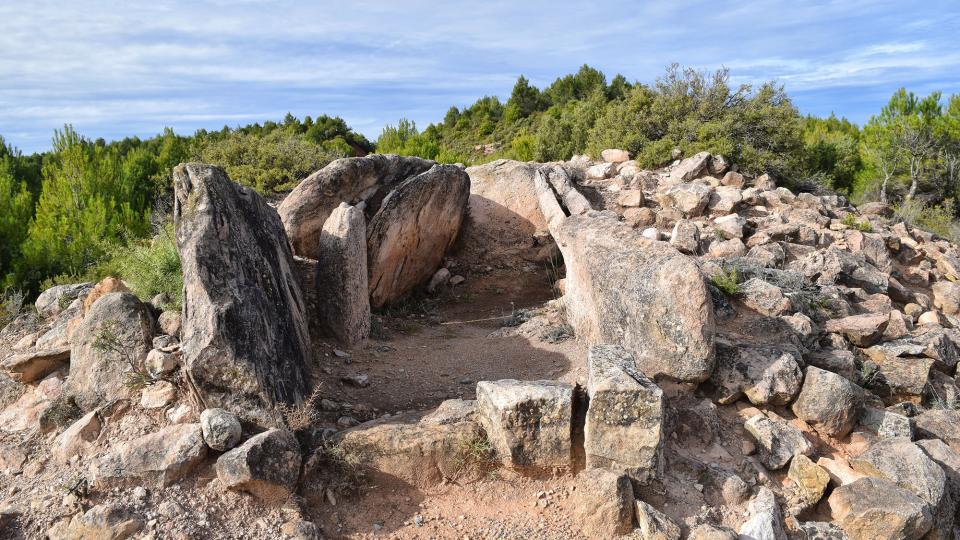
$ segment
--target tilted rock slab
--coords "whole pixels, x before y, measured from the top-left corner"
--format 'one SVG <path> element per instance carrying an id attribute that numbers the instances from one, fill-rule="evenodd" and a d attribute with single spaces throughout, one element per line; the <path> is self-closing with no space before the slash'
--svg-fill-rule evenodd
<path id="1" fill-rule="evenodd" d="M 169 426 L 158 431 L 133 440 L 117 444 L 109 453 L 90 466 L 90 478 L 96 486 L 104 487 L 146 485 L 161 487 L 169 485 L 183 478 L 204 461 L 208 451 L 199 424 L 192 423 Z"/>
<path id="2" fill-rule="evenodd" d="M 568 320 L 579 336 L 593 343 L 618 343 L 635 356 L 638 368 L 649 378 L 665 377 L 682 381 L 701 381 L 709 377 L 714 367 L 714 325 L 713 304 L 696 262 L 667 244 L 644 238 L 640 232 L 619 221 L 615 213 L 586 211 L 582 214 L 568 216 L 558 200 L 555 189 L 539 173 L 535 178 L 542 210 L 563 255 L 566 271 L 564 299 Z M 562 200 L 576 202 L 578 198 L 567 193 Z"/>
<path id="3" fill-rule="evenodd" d="M 321 230 L 331 212 L 342 202 L 354 205 L 362 201 L 380 201 L 396 184 L 428 170 L 436 163 L 417 157 L 403 157 L 395 155 L 376 154 L 363 157 L 338 159 L 303 180 L 284 200 L 277 209 L 295 254 L 315 260 L 319 258 Z"/>
<path id="4" fill-rule="evenodd" d="M 341 203 L 330 215 L 323 227 L 320 239 L 320 257 L 318 261 L 316 279 L 317 319 L 316 323 L 323 333 L 333 337 L 348 345 L 356 344 L 369 336 L 371 322 L 368 280 L 366 229 L 365 219 L 361 208 Z"/>
<path id="5" fill-rule="evenodd" d="M 480 421 L 498 457 L 505 466 L 537 472 L 554 468 L 565 469 L 571 467 L 571 434 L 573 387 L 568 384 L 555 381 L 521 381 L 508 379 L 496 381 L 482 381 L 477 384 L 477 403 Z"/>
<path id="6" fill-rule="evenodd" d="M 455 165 L 436 165 L 426 172 L 404 181 L 386 196 L 375 215 L 370 219 L 367 229 L 367 240 L 370 302 L 373 307 L 380 307 L 389 302 L 400 299 L 415 287 L 429 280 L 441 264 L 445 254 L 456 239 L 466 212 L 470 189 L 469 178 L 463 168 Z"/>
<path id="7" fill-rule="evenodd" d="M 662 441 L 665 403 L 662 390 L 636 369 L 634 356 L 618 345 L 595 345 L 589 350 L 587 392 L 590 399 L 585 426 L 585 451 L 587 468 L 602 468 L 625 471 L 635 481 L 642 483 L 661 477 L 663 467 Z"/>
<path id="8" fill-rule="evenodd" d="M 174 168 L 176 234 L 183 270 L 184 284 L 182 341 L 181 350 L 188 377 L 207 407 L 218 407 L 270 422 L 270 411 L 277 402 L 294 403 L 304 399 L 308 383 L 307 366 L 310 350 L 304 303 L 292 270 L 293 258 L 279 218 L 262 197 L 249 188 L 232 183 L 222 169 L 202 164 L 186 164 Z"/>

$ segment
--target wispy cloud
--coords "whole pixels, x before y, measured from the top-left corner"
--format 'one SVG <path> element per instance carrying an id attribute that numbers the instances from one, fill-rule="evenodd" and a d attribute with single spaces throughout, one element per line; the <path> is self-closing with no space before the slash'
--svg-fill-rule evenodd
<path id="1" fill-rule="evenodd" d="M 169 125 L 182 132 L 278 117 L 288 111 L 298 115 L 337 114 L 372 137 L 385 124 L 405 115 L 422 123 L 439 120 L 451 104 L 464 105 L 482 95 L 506 96 L 519 73 L 543 85 L 585 63 L 649 83 L 672 61 L 707 70 L 727 65 L 739 81 L 780 80 L 804 110 L 818 113 L 833 110 L 862 121 L 898 85 L 958 92 L 954 75 L 960 66 L 955 37 L 960 29 L 960 9 L 950 1 L 938 0 L 908 12 L 899 1 L 841 0 L 809 3 L 769 0 L 747 2 L 692 0 L 635 3 L 625 0 L 585 3 L 552 0 L 464 2 L 405 1 L 317 2 L 247 0 L 108 3 L 90 0 L 67 1 L 39 0 L 28 4 L 0 3 L 0 134 L 27 151 L 46 148 L 52 130 L 69 121 L 90 136 L 150 135 Z"/>

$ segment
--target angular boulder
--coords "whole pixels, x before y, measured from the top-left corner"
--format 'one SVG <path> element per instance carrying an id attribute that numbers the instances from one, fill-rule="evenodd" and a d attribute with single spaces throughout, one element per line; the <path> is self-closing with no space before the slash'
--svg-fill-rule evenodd
<path id="1" fill-rule="evenodd" d="M 833 518 L 851 540 L 896 540 L 919 539 L 931 529 L 933 521 L 928 505 L 920 498 L 910 492 L 885 479 L 871 477 L 861 479 L 835 489 L 828 499 L 829 507 Z"/>
<path id="2" fill-rule="evenodd" d="M 207 446 L 204 442 L 199 424 L 180 424 L 166 427 L 157 432 L 146 435 L 134 440 L 119 443 L 108 453 L 90 466 L 89 477 L 95 486 L 108 487 L 144 485 L 162 487 L 169 485 L 183 478 L 203 462 L 207 454 Z"/>
<path id="3" fill-rule="evenodd" d="M 130 292 L 108 293 L 93 304 L 72 333 L 70 359 L 70 372 L 64 392 L 72 396 L 85 412 L 129 393 L 126 383 L 133 368 L 144 369 L 143 364 L 147 354 L 152 349 L 153 327 L 153 318 L 148 307 Z"/>
<path id="4" fill-rule="evenodd" d="M 547 183 L 536 177 L 541 208 L 548 220 L 550 231 L 560 247 L 566 268 L 564 303 L 568 321 L 582 338 L 595 343 L 619 343 L 636 357 L 638 369 L 650 378 L 664 377 L 684 381 L 704 381 L 714 369 L 714 321 L 712 300 L 696 263 L 664 243 L 650 240 L 618 219 L 614 213 L 589 211 L 579 215 L 568 215 Z"/>
<path id="5" fill-rule="evenodd" d="M 784 527 L 782 514 L 773 492 L 768 487 L 761 487 L 754 498 L 750 502 L 748 506 L 749 518 L 741 527 L 738 536 L 742 539 L 768 540 L 788 540 Z"/>
<path id="6" fill-rule="evenodd" d="M 505 466 L 523 470 L 528 469 L 535 472 L 555 468 L 565 469 L 571 466 L 571 443 L 573 386 L 555 381 L 521 381 L 508 379 L 496 381 L 482 381 L 477 384 L 477 402 L 479 419 L 497 456 Z"/>
<path id="7" fill-rule="evenodd" d="M 486 456 L 472 454 L 471 445 L 484 440 L 478 425 L 473 419 L 476 412 L 476 403 L 471 401 L 447 400 L 431 414 L 415 413 L 406 413 L 370 421 L 345 431 L 340 436 L 340 447 L 363 461 L 364 465 L 376 475 L 400 480 L 420 488 L 427 488 L 438 485 L 446 480 L 458 480 L 481 470 L 490 464 L 483 462 Z"/>
<path id="8" fill-rule="evenodd" d="M 337 339 L 347 345 L 355 345 L 369 336 L 371 322 L 368 279 L 366 229 L 365 219 L 361 208 L 341 203 L 330 215 L 321 231 L 319 259 L 317 263 L 316 286 L 316 326 L 326 335 Z"/>
<path id="9" fill-rule="evenodd" d="M 456 239 L 466 212 L 470 188 L 470 179 L 461 167 L 453 165 L 436 165 L 429 170 L 402 182 L 384 198 L 377 212 L 371 217 L 367 227 L 367 241 L 370 300 L 372 307 L 380 307 L 389 302 L 400 299 L 415 287 L 429 280 L 440 265 L 445 254 Z"/>
<path id="10" fill-rule="evenodd" d="M 376 202 L 381 200 L 399 183 L 430 169 L 436 163 L 417 157 L 407 157 L 385 154 L 376 154 L 363 157 L 338 159 L 306 178 L 286 197 L 277 210 L 294 251 L 298 255 L 315 260 L 319 258 L 320 240 L 322 228 L 330 213 L 343 201 L 353 206 L 362 201 Z"/>
<path id="11" fill-rule="evenodd" d="M 72 284 L 58 285 L 50 288 L 42 292 L 35 301 L 34 304 L 37 311 L 42 317 L 48 317 L 56 315 L 63 311 L 73 301 L 89 292 L 93 287 L 93 283 L 81 283 L 77 284 Z"/>
<path id="12" fill-rule="evenodd" d="M 762 464 L 771 470 L 777 470 L 783 468 L 797 454 L 810 455 L 813 451 L 813 446 L 799 429 L 780 419 L 771 418 L 763 414 L 756 414 L 747 420 L 744 426 L 758 443 L 758 456 Z"/>
<path id="13" fill-rule="evenodd" d="M 854 315 L 838 319 L 832 319 L 827 321 L 824 326 L 824 331 L 838 333 L 845 335 L 851 343 L 859 347 L 869 347 L 878 342 L 883 335 L 889 321 L 889 312 L 879 314 L 872 314 Z"/>
<path id="14" fill-rule="evenodd" d="M 649 379 L 637 370 L 633 356 L 620 346 L 610 345 L 595 345 L 589 350 L 587 392 L 590 399 L 586 418 L 584 444 L 587 468 L 603 468 L 625 471 L 635 481 L 643 483 L 661 476 L 663 465 L 662 445 L 665 402 L 662 390 Z"/>
<path id="15" fill-rule="evenodd" d="M 851 431 L 860 415 L 864 398 L 862 389 L 840 375 L 812 366 L 807 366 L 804 381 L 799 394 L 790 407 L 797 417 L 827 434 L 836 437 L 843 437 Z"/>
<path id="16" fill-rule="evenodd" d="M 800 368 L 800 355 L 794 350 L 771 345 L 746 345 L 734 346 L 726 342 L 717 342 L 717 367 L 710 380 L 717 389 L 716 401 L 721 404 L 730 404 L 745 395 L 753 405 L 784 405 L 790 402 L 801 388 L 803 373 Z"/>
<path id="17" fill-rule="evenodd" d="M 249 439 L 240 446 L 218 457 L 215 467 L 217 476 L 226 488 L 250 493 L 265 503 L 276 505 L 284 503 L 294 491 L 300 473 L 301 457 L 299 443 L 290 431 L 278 429 L 271 429 Z"/>
<path id="18" fill-rule="evenodd" d="M 187 375 L 207 407 L 220 407 L 271 423 L 276 416 L 271 413 L 275 404 L 300 402 L 305 396 L 308 384 L 307 365 L 311 356 L 304 302 L 292 269 L 293 258 L 279 217 L 263 198 L 251 189 L 231 182 L 223 170 L 208 165 L 186 164 L 173 169 L 176 199 L 174 213 L 178 247 L 182 262 L 184 282 L 183 317 L 181 348 Z"/>
<path id="19" fill-rule="evenodd" d="M 52 349 L 12 354 L 0 363 L 0 367 L 9 373 L 14 380 L 23 383 L 28 383 L 39 380 L 69 364 L 70 354 L 70 346 Z"/>
<path id="20" fill-rule="evenodd" d="M 469 219 L 462 224 L 459 243 L 458 258 L 477 264 L 487 260 L 544 262 L 556 253 L 555 244 L 547 232 L 546 220 L 540 210 L 532 178 L 538 169 L 538 164 L 507 160 L 498 160 L 493 162 L 466 168 L 470 181 L 470 196 L 468 202 Z"/>
<path id="21" fill-rule="evenodd" d="M 628 534 L 633 528 L 634 492 L 628 476 L 602 469 L 591 469 L 581 472 L 576 479 L 576 490 L 572 493 L 573 515 L 584 534 L 592 538 L 611 538 Z"/>

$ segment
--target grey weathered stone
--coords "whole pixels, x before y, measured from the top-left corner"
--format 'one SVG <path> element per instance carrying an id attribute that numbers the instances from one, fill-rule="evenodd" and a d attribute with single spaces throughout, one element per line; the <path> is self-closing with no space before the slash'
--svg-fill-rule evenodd
<path id="1" fill-rule="evenodd" d="M 935 530 L 945 533 L 951 531 L 954 519 L 954 503 L 948 490 L 945 473 L 939 465 L 927 456 L 921 448 L 907 438 L 890 438 L 877 441 L 865 452 L 850 460 L 850 464 L 853 469 L 865 475 L 887 479 L 901 487 L 909 490 L 930 505 Z"/>
<path id="2" fill-rule="evenodd" d="M 717 367 L 710 380 L 717 389 L 717 401 L 722 404 L 732 403 L 744 394 L 754 405 L 784 405 L 790 402 L 801 388 L 803 374 L 800 368 L 799 357 L 795 351 L 770 345 L 743 345 L 734 347 L 726 343 L 717 342 Z"/>
<path id="3" fill-rule="evenodd" d="M 781 419 L 774 419 L 762 414 L 756 414 L 747 420 L 744 426 L 757 442 L 759 460 L 769 469 L 774 470 L 783 469 L 795 454 L 801 454 L 809 456 L 813 451 L 813 447 L 800 430 Z"/>
<path id="4" fill-rule="evenodd" d="M 76 455 L 81 455 L 94 444 L 100 433 L 103 424 L 100 411 L 95 410 L 88 413 L 72 424 L 65 430 L 57 436 L 51 448 L 51 457 L 61 463 L 66 463 Z"/>
<path id="5" fill-rule="evenodd" d="M 497 455 L 504 465 L 515 468 L 541 470 L 553 468 L 569 468 L 571 464 L 571 432 L 573 387 L 568 384 L 554 381 L 521 381 L 520 380 L 481 381 L 477 385 L 477 401 L 480 420 Z"/>
<path id="6" fill-rule="evenodd" d="M 852 540 L 895 540 L 918 539 L 928 532 L 934 523 L 928 506 L 921 498 L 889 481 L 881 478 L 863 478 L 835 489 L 828 500 L 832 516 L 836 522 Z"/>
<path id="7" fill-rule="evenodd" d="M 824 326 L 824 331 L 844 334 L 857 347 L 869 347 L 874 344 L 881 338 L 889 320 L 889 313 L 854 315 L 838 319 L 832 319 L 827 321 Z"/>
<path id="8" fill-rule="evenodd" d="M 129 509 L 115 504 L 98 504 L 81 513 L 77 513 L 66 526 L 62 536 L 53 529 L 48 533 L 48 537 L 55 539 L 62 538 L 73 540 L 123 540 L 132 537 L 144 527 L 144 522 Z"/>
<path id="9" fill-rule="evenodd" d="M 200 416 L 200 423 L 204 440 L 208 446 L 214 450 L 224 452 L 234 448 L 240 441 L 242 433 L 242 428 L 238 417 L 232 413 L 223 409 L 205 409 Z"/>
<path id="10" fill-rule="evenodd" d="M 463 445 L 482 439 L 479 427 L 475 420 L 477 406 L 475 401 L 459 400 L 446 400 L 434 411 L 426 415 L 419 413 L 407 413 L 373 420 L 349 429 L 339 436 L 341 448 L 362 459 L 365 465 L 373 474 L 401 480 L 420 488 L 432 487 L 446 480 L 457 480 L 476 472 L 470 469 L 474 466 L 483 467 L 484 463 L 465 462 Z M 311 468 L 312 463 L 308 461 L 305 471 Z"/>
<path id="11" fill-rule="evenodd" d="M 182 324 L 181 315 L 179 311 L 164 311 L 158 318 L 158 325 L 160 330 L 163 334 L 172 336 L 179 337 Z"/>
<path id="12" fill-rule="evenodd" d="M 333 337 L 348 345 L 355 345 L 369 336 L 371 322 L 368 279 L 366 227 L 362 208 L 341 203 L 330 215 L 322 229 L 320 237 L 320 249 L 316 275 L 317 326 L 325 334 Z"/>
<path id="13" fill-rule="evenodd" d="M 635 513 L 637 520 L 640 537 L 646 540 L 680 540 L 681 536 L 681 528 L 662 512 L 658 510 L 651 505 L 641 500 L 636 500 L 635 505 Z"/>
<path id="14" fill-rule="evenodd" d="M 915 442 L 924 452 L 928 456 L 941 467 L 945 474 L 951 498 L 955 503 L 960 500 L 960 454 L 946 443 L 937 439 L 928 439 Z"/>
<path id="15" fill-rule="evenodd" d="M 708 186 L 693 183 L 676 185 L 668 188 L 658 194 L 659 201 L 661 206 L 673 208 L 680 212 L 687 217 L 696 217 L 702 215 L 707 206 L 710 201 L 713 190 Z"/>
<path id="16" fill-rule="evenodd" d="M 802 389 L 790 407 L 797 417 L 814 426 L 820 431 L 835 437 L 842 437 L 851 431 L 860 415 L 863 402 L 863 392 L 861 388 L 840 375 L 811 366 L 807 366 Z"/>
<path id="17" fill-rule="evenodd" d="M 240 446 L 220 456 L 217 460 L 215 468 L 219 480 L 226 488 L 251 493 L 265 503 L 278 505 L 284 503 L 294 491 L 300 473 L 301 457 L 298 441 L 290 431 L 278 429 L 271 429 L 249 439 Z"/>
<path id="18" fill-rule="evenodd" d="M 91 465 L 89 478 L 97 486 L 105 487 L 139 485 L 167 486 L 183 478 L 202 463 L 207 454 L 207 446 L 204 442 L 199 424 L 179 424 L 166 427 L 158 431 L 133 440 L 117 444 L 110 452 Z"/>
<path id="19" fill-rule="evenodd" d="M 338 159 L 304 179 L 284 200 L 277 209 L 295 254 L 315 260 L 319 258 L 320 238 L 323 225 L 332 211 L 342 202 L 354 205 L 362 201 L 374 201 L 381 200 L 400 183 L 430 169 L 436 163 L 417 157 L 404 157 L 386 154 L 376 154 L 363 157 Z"/>
<path id="20" fill-rule="evenodd" d="M 670 244 L 677 248 L 680 252 L 693 255 L 697 255 L 700 250 L 700 232 L 698 227 L 694 222 L 684 219 L 676 221 L 671 235 Z"/>
<path id="21" fill-rule="evenodd" d="M 186 164 L 174 168 L 176 235 L 184 276 L 183 320 L 181 349 L 187 375 L 207 407 L 220 407 L 255 418 L 267 424 L 274 423 L 276 415 L 271 412 L 277 402 L 294 403 L 305 399 L 310 348 L 304 301 L 292 269 L 293 257 L 278 216 L 262 197 L 249 188 L 232 183 L 222 169 L 203 164 Z"/>
<path id="22" fill-rule="evenodd" d="M 35 308 L 40 315 L 44 317 L 50 317 L 58 314 L 67 308 L 68 305 L 75 299 L 89 292 L 93 287 L 93 283 L 79 283 L 75 284 L 58 285 L 50 288 L 42 292 L 37 298 L 34 303 Z"/>
<path id="23" fill-rule="evenodd" d="M 633 356 L 618 345 L 595 345 L 589 350 L 587 392 L 590 400 L 586 418 L 584 447 L 587 468 L 604 468 L 626 471 L 634 480 L 642 483 L 660 477 L 663 465 L 662 446 L 665 402 L 662 390 L 637 370 Z"/>
<path id="24" fill-rule="evenodd" d="M 754 498 L 750 502 L 748 506 L 749 519 L 740 527 L 739 536 L 740 540 L 788 540 L 783 525 L 783 517 L 773 492 L 768 487 L 761 487 Z"/>
<path id="25" fill-rule="evenodd" d="M 927 388 L 930 376 L 930 371 L 935 361 L 925 357 L 916 357 L 900 356 L 893 351 L 880 345 L 861 350 L 878 367 L 878 371 L 882 378 L 876 378 L 888 391 L 890 395 L 890 401 L 907 400 L 919 402 Z"/>
<path id="26" fill-rule="evenodd" d="M 913 419 L 917 438 L 922 439 L 939 439 L 956 449 L 960 449 L 960 410 L 931 409 L 922 413 Z"/>
<path id="27" fill-rule="evenodd" d="M 148 352 L 152 348 L 153 320 L 148 307 L 131 293 L 108 293 L 94 303 L 82 320 L 73 330 L 70 358 L 70 373 L 65 391 L 76 399 L 77 404 L 85 411 L 130 393 L 125 384 L 131 366 L 141 367 Z"/>
<path id="28" fill-rule="evenodd" d="M 633 528 L 634 492 L 628 476 L 603 469 L 588 469 L 576 476 L 576 489 L 572 494 L 573 516 L 585 535 L 594 538 L 612 538 L 630 533 Z"/>
<path id="29" fill-rule="evenodd" d="M 648 378 L 665 377 L 686 381 L 701 381 L 708 378 L 714 367 L 713 335 L 714 331 L 713 307 L 708 290 L 694 261 L 664 243 L 649 240 L 608 212 L 589 212 L 583 215 L 567 216 L 550 187 L 541 179 L 535 178 L 543 212 L 563 254 L 566 270 L 564 302 L 569 322 L 580 336 L 595 343 L 619 343 L 636 357 L 638 367 Z"/>
<path id="30" fill-rule="evenodd" d="M 741 301 L 747 306 L 761 314 L 772 317 L 781 316 L 789 313 L 793 308 L 791 300 L 785 296 L 780 288 L 761 279 L 754 277 L 740 284 Z"/>
<path id="31" fill-rule="evenodd" d="M 441 265 L 443 257 L 456 239 L 466 212 L 470 189 L 470 180 L 463 168 L 453 165 L 436 165 L 430 169 L 404 181 L 386 195 L 376 212 L 370 219 L 367 226 L 367 260 L 371 307 L 378 307 L 401 298 L 410 292 L 413 288 L 426 282 Z"/>
<path id="32" fill-rule="evenodd" d="M 671 168 L 669 177 L 671 181 L 675 183 L 688 181 L 696 178 L 703 173 L 710 163 L 711 157 L 710 152 L 701 152 L 683 160 L 677 165 Z"/>
<path id="33" fill-rule="evenodd" d="M 859 422 L 863 428 L 876 434 L 881 437 L 900 437 L 913 438 L 913 430 L 910 418 L 898 413 L 874 407 L 866 406 L 863 409 Z"/>

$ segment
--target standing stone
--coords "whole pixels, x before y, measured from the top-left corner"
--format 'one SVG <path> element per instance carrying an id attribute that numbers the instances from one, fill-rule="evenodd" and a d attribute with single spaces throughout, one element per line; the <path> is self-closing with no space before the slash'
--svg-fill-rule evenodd
<path id="1" fill-rule="evenodd" d="M 538 175 L 535 179 L 543 213 L 563 255 L 566 271 L 564 301 L 568 320 L 579 336 L 595 343 L 619 343 L 636 357 L 638 369 L 650 378 L 664 377 L 684 381 L 704 381 L 714 369 L 714 313 L 712 300 L 696 263 L 667 244 L 650 240 L 618 219 L 615 213 L 587 211 L 583 214 L 568 216 L 550 186 Z"/>
<path id="2" fill-rule="evenodd" d="M 694 255 L 698 254 L 700 250 L 700 232 L 698 226 L 693 221 L 682 219 L 676 222 L 673 229 L 670 242 L 676 248 L 683 253 Z"/>
<path id="3" fill-rule="evenodd" d="M 840 375 L 812 366 L 808 366 L 801 391 L 791 406 L 792 411 L 802 420 L 813 425 L 818 429 L 834 437 L 842 437 L 851 431 L 860 415 L 863 402 L 863 390 Z"/>
<path id="4" fill-rule="evenodd" d="M 576 479 L 576 489 L 572 495 L 574 517 L 580 525 L 582 532 L 591 538 L 610 538 L 627 534 L 633 529 L 633 512 L 634 492 L 629 477 L 611 471 L 600 469 L 592 469 L 581 472 Z"/>
<path id="5" fill-rule="evenodd" d="M 268 425 L 277 418 L 269 412 L 277 402 L 294 403 L 304 400 L 308 385 L 307 364 L 311 356 L 304 302 L 292 269 L 293 257 L 278 216 L 262 197 L 251 189 L 231 182 L 222 169 L 202 164 L 186 164 L 174 168 L 176 202 L 174 211 L 178 246 L 182 262 L 184 282 L 182 341 L 181 348 L 188 378 L 208 407 L 217 406 L 261 420 Z"/>
<path id="6" fill-rule="evenodd" d="M 131 293 L 122 292 L 106 294 L 94 304 L 73 331 L 70 358 L 70 373 L 65 392 L 75 398 L 78 404 L 85 412 L 129 393 L 126 383 L 132 364 L 142 370 L 147 353 L 152 349 L 153 319 L 148 307 Z"/>
<path id="7" fill-rule="evenodd" d="M 251 493 L 265 503 L 277 505 L 284 503 L 294 491 L 300 473 L 301 457 L 298 441 L 289 430 L 272 429 L 253 437 L 240 446 L 218 457 L 215 468 L 218 478 L 226 488 Z"/>
<path id="8" fill-rule="evenodd" d="M 504 465 L 519 469 L 544 470 L 554 468 L 569 468 L 571 464 L 571 431 L 573 387 L 569 384 L 553 381 L 533 381 L 501 380 L 497 381 L 482 381 L 477 384 L 477 401 L 480 420 L 497 455 Z"/>
<path id="9" fill-rule="evenodd" d="M 439 267 L 447 251 L 456 239 L 465 216 L 470 190 L 470 180 L 463 168 L 453 165 L 437 165 L 429 170 L 403 182 L 386 196 L 375 215 L 370 219 L 367 229 L 367 240 L 370 299 L 372 307 L 380 307 L 389 302 L 400 299 L 415 287 L 428 280 Z"/>
<path id="10" fill-rule="evenodd" d="M 371 320 L 369 297 L 365 219 L 361 208 L 341 203 L 330 215 L 323 227 L 320 238 L 320 249 L 317 267 L 316 286 L 318 327 L 327 335 L 334 337 L 349 346 L 360 342 L 369 336 Z"/>
<path id="11" fill-rule="evenodd" d="M 306 178 L 286 197 L 277 210 L 294 251 L 298 255 L 315 260 L 319 258 L 320 240 L 323 226 L 331 212 L 342 202 L 354 205 L 365 200 L 380 201 L 398 184 L 431 168 L 436 163 L 417 157 L 403 157 L 395 155 L 375 154 L 363 157 L 338 159 Z"/>
<path id="12" fill-rule="evenodd" d="M 662 390 L 649 379 L 637 370 L 633 356 L 618 345 L 595 345 L 589 350 L 587 392 L 590 399 L 585 426 L 585 448 L 587 468 L 604 468 L 624 471 L 637 482 L 644 483 L 661 475 L 663 466 L 662 448 L 664 411 L 665 405 Z"/>

